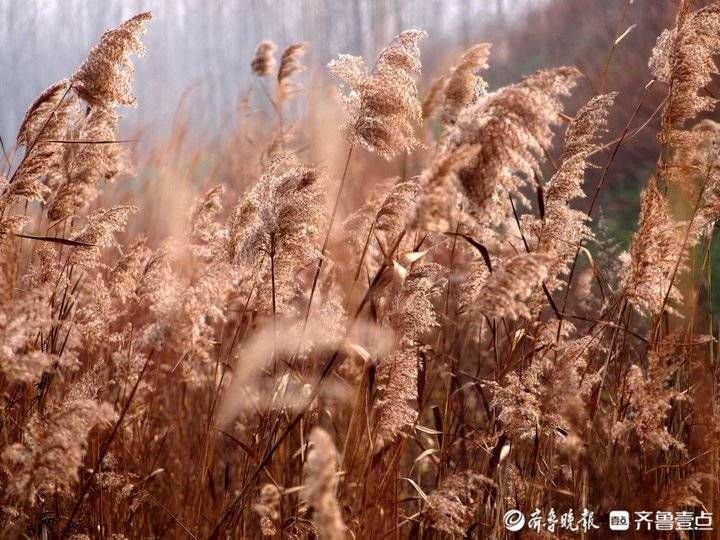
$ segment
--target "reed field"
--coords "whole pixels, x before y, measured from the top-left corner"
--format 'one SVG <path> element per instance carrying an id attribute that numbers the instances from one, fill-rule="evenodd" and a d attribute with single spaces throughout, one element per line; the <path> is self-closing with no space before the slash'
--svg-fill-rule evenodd
<path id="1" fill-rule="evenodd" d="M 720 4 L 678 0 L 673 25 L 658 36 L 633 106 L 617 109 L 618 94 L 601 81 L 594 96 L 577 108 L 573 93 L 585 76 L 574 66 L 548 66 L 500 88 L 484 82 L 493 69 L 493 46 L 482 42 L 456 53 L 445 70 L 422 74 L 424 30 L 409 29 L 394 37 L 373 59 L 339 54 L 320 75 L 305 70 L 313 44 L 300 42 L 283 47 L 264 40 L 243 64 L 254 75 L 251 94 L 241 89 L 228 133 L 208 144 L 195 137 L 192 117 L 179 110 L 168 137 L 149 139 L 119 130 L 119 118 L 128 107 L 154 107 L 134 99 L 133 63 L 143 62 L 143 35 L 152 13 L 140 13 L 103 34 L 74 73 L 48 86 L 28 108 L 14 141 L 3 141 L 0 176 L 0 539 L 278 538 L 289 539 L 720 538 L 720 409 L 714 244 L 720 212 L 720 124 L 714 121 L 720 95 L 712 88 L 720 46 Z M 631 239 L 625 244 L 612 237 L 597 204 L 608 186 L 624 182 L 615 157 L 639 137 L 658 140 L 656 165 L 645 181 Z M 607 45 L 606 77 L 631 29 L 622 28 Z M 625 533 L 610 531 L 611 511 L 628 510 L 631 522 Z M 646 114 L 649 93 L 661 93 L 660 105 Z"/>

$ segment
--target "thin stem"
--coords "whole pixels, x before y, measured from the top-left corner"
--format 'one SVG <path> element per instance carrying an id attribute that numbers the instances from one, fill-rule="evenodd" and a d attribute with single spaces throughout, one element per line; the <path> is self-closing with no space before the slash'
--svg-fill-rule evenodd
<path id="1" fill-rule="evenodd" d="M 601 76 L 599 87 L 599 93 L 603 93 L 604 91 L 607 75 L 612 59 L 613 55 L 618 44 L 618 38 L 620 37 L 620 33 L 632 0 L 628 0 L 625 6 L 613 36 L 613 42 L 611 45 Z"/>
<path id="2" fill-rule="evenodd" d="M 608 160 L 604 168 L 600 179 L 593 194 L 590 205 L 587 211 L 587 216 L 591 217 L 599 196 L 600 191 L 603 186 L 609 171 L 618 153 L 619 149 L 627 137 L 631 125 L 645 101 L 654 82 L 652 79 L 645 87 L 643 94 L 632 114 L 625 126 L 622 134 L 618 139 Z M 582 247 L 583 241 L 581 240 L 574 256 L 568 277 L 567 285 L 564 292 L 562 304 L 560 309 L 563 313 L 566 308 L 577 264 L 578 257 Z M 559 339 L 562 323 L 560 321 L 557 334 Z"/>
<path id="3" fill-rule="evenodd" d="M 332 229 L 339 205 L 340 200 L 346 180 L 349 167 L 354 148 L 354 144 L 351 143 L 347 155 L 342 176 L 331 214 L 326 233 L 321 250 L 320 257 L 313 280 L 313 281 L 303 324 L 303 333 L 306 328 L 311 310 L 312 303 L 316 289 L 318 280 L 324 263 L 324 258 Z"/>
<path id="4" fill-rule="evenodd" d="M 98 472 L 101 465 L 106 456 L 115 437 L 128 411 L 149 364 L 153 356 L 155 351 L 151 350 L 146 359 L 134 385 L 110 434 L 105 440 L 101 448 L 95 465 L 89 478 L 84 484 L 81 489 L 71 513 L 60 536 L 62 538 L 66 538 L 75 517 Z"/>
<path id="5" fill-rule="evenodd" d="M 19 170 L 21 170 L 23 164 L 30 155 L 38 142 L 39 142 L 40 138 L 50 121 L 73 87 L 73 83 L 71 83 L 66 90 L 61 98 L 46 119 L 31 144 L 27 148 L 23 157 L 8 183 L 12 183 L 14 181 Z"/>
<path id="6" fill-rule="evenodd" d="M 276 293 L 276 284 L 275 265 L 276 243 L 275 235 L 273 232 L 271 235 L 270 262 L 271 260 L 271 276 L 272 298 L 272 304 L 273 322 L 274 332 L 276 332 L 277 320 Z"/>
<path id="7" fill-rule="evenodd" d="M 267 98 L 270 103 L 277 114 L 279 126 L 281 141 L 281 147 L 284 152 L 285 149 L 285 141 L 284 124 L 281 106 L 273 99 L 271 95 L 264 82 L 260 80 L 261 87 Z"/>
<path id="8" fill-rule="evenodd" d="M 11 161 L 5 147 L 4 141 L 0 135 L 0 148 L 2 151 L 3 156 L 7 164 L 8 168 L 12 167 L 11 166 Z"/>

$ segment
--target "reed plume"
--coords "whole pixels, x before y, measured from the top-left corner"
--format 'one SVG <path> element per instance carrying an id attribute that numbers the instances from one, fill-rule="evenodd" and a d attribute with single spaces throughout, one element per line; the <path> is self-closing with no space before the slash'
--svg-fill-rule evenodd
<path id="1" fill-rule="evenodd" d="M 87 224 L 74 235 L 72 239 L 81 245 L 70 254 L 69 264 L 91 267 L 101 264 L 100 257 L 101 249 L 116 245 L 113 234 L 124 229 L 130 215 L 136 212 L 138 208 L 131 206 L 117 206 L 110 209 L 94 211 L 87 219 Z"/>
<path id="2" fill-rule="evenodd" d="M 296 90 L 296 85 L 291 81 L 291 77 L 306 70 L 306 68 L 301 62 L 302 58 L 305 54 L 307 49 L 307 44 L 303 42 L 299 42 L 288 46 L 282 54 L 277 75 L 278 91 L 278 100 L 281 102 L 292 92 Z"/>
<path id="3" fill-rule="evenodd" d="M 450 535 L 465 535 L 475 514 L 482 495 L 495 487 L 494 482 L 488 478 L 469 469 L 445 478 L 432 493 L 428 496 L 423 514 L 432 528 Z"/>
<path id="4" fill-rule="evenodd" d="M 561 330 L 562 341 L 556 346 L 558 323 L 546 323 L 539 329 L 537 344 L 542 350 L 537 353 L 528 366 L 519 373 L 509 373 L 503 386 L 493 382 L 488 386 L 494 389 L 493 405 L 498 409 L 498 418 L 507 434 L 519 444 L 541 437 L 549 439 L 558 447 L 577 455 L 583 449 L 582 440 L 590 410 L 592 392 L 599 380 L 598 375 L 590 370 L 591 352 L 597 345 L 591 336 L 572 338 L 577 332 L 572 324 L 564 321 Z"/>
<path id="5" fill-rule="evenodd" d="M 389 160 L 401 151 L 410 152 L 417 144 L 413 124 L 421 119 L 422 112 L 414 76 L 421 71 L 418 42 L 427 35 L 421 30 L 408 30 L 395 37 L 379 54 L 374 67 L 369 73 L 362 58 L 349 55 L 342 55 L 329 63 L 328 68 L 350 91 L 342 96 L 346 114 L 344 133 L 350 142 L 359 144 Z"/>
<path id="6" fill-rule="evenodd" d="M 442 116 L 444 122 L 451 124 L 455 122 L 461 110 L 470 105 L 486 92 L 487 85 L 478 74 L 479 71 L 488 67 L 487 61 L 490 53 L 491 44 L 482 43 L 472 47 L 465 51 L 448 77 L 444 89 L 444 105 Z"/>
<path id="7" fill-rule="evenodd" d="M 309 452 L 304 471 L 305 477 L 305 489 L 304 496 L 313 511 L 313 522 L 320 537 L 332 540 L 341 540 L 345 534 L 345 527 L 335 493 L 337 485 L 337 451 L 329 434 L 321 428 L 314 428 L 309 437 L 309 441 L 312 446 Z"/>
<path id="8" fill-rule="evenodd" d="M 25 156 L 11 178 L 11 186 L 9 190 L 4 189 L 0 201 L 19 196 L 32 200 L 42 200 L 49 194 L 45 184 L 53 185 L 58 174 L 63 157 L 64 146 L 57 142 L 45 142 L 62 140 L 66 138 L 71 124 L 75 103 L 74 95 L 70 91 L 70 81 L 64 79 L 52 85 L 40 94 L 28 109 L 16 137 L 17 146 L 25 149 Z"/>
<path id="9" fill-rule="evenodd" d="M 593 166 L 588 160 L 589 156 L 598 150 L 607 122 L 607 116 L 616 96 L 615 94 L 604 94 L 592 99 L 578 111 L 566 130 L 564 144 L 559 166 L 545 188 L 544 207 L 544 215 L 538 227 L 537 251 L 555 255 L 556 259 L 549 271 L 550 278 L 546 285 L 551 292 L 561 286 L 557 279 L 559 273 L 566 272 L 582 241 L 590 237 L 591 233 L 587 225 L 588 219 L 586 213 L 570 208 L 570 202 L 585 195 L 582 187 L 587 169 Z"/>
<path id="10" fill-rule="evenodd" d="M 472 219 L 465 219 L 465 213 L 462 208 L 465 201 L 463 186 L 460 182 L 460 172 L 474 160 L 480 147 L 479 145 L 462 145 L 451 151 L 444 151 L 437 154 L 428 168 L 417 179 L 420 191 L 411 223 L 415 227 L 420 229 L 441 232 L 449 231 L 461 221 L 472 222 Z"/>
<path id="11" fill-rule="evenodd" d="M 676 222 L 670 215 L 667 202 L 658 189 L 655 178 L 652 178 L 642 195 L 639 229 L 633 236 L 629 254 L 625 257 L 621 277 L 624 293 L 629 302 L 642 311 L 652 314 L 658 314 L 665 304 L 667 293 L 669 302 L 679 302 L 683 299 L 677 286 L 673 281 L 675 268 L 681 256 L 682 235 L 685 224 Z M 665 307 L 672 308 L 672 304 Z"/>
<path id="12" fill-rule="evenodd" d="M 87 58 L 70 79 L 73 88 L 79 96 L 93 106 L 109 108 L 120 105 L 134 106 L 136 102 L 132 89 L 134 70 L 130 55 L 142 56 L 145 50 L 140 39 L 145 30 L 145 25 L 152 17 L 151 12 L 144 12 L 133 17 L 116 27 L 105 32 L 98 45 L 91 50 Z"/>
<path id="13" fill-rule="evenodd" d="M 475 300 L 475 309 L 489 317 L 502 317 L 513 319 L 520 317 L 529 317 L 531 313 L 528 301 L 534 292 L 548 276 L 549 268 L 555 256 L 539 253 L 530 253 L 515 256 L 507 261 L 502 268 L 495 271 L 485 282 Z"/>
<path id="14" fill-rule="evenodd" d="M 527 184 L 539 168 L 544 149 L 550 146 L 552 135 L 551 127 L 557 125 L 562 107 L 560 98 L 568 94 L 581 74 L 574 68 L 558 68 L 553 70 L 541 70 L 517 83 L 488 94 L 460 113 L 454 126 L 448 130 L 442 146 L 442 152 L 450 153 L 464 146 L 476 145 L 477 152 L 458 173 L 463 192 L 467 199 L 471 212 L 484 223 L 500 223 L 509 212 L 508 193 L 517 195 L 521 187 Z"/>
<path id="15" fill-rule="evenodd" d="M 116 140 L 118 117 L 114 110 L 103 107 L 95 107 L 84 117 L 75 131 L 75 139 L 81 141 L 91 141 L 87 144 L 78 144 L 66 145 L 62 156 L 63 178 L 48 209 L 48 217 L 53 220 L 61 220 L 69 217 L 88 207 L 96 197 L 98 184 L 111 181 L 123 169 L 123 156 L 119 145 L 104 143 Z M 101 145 L 92 141 L 101 141 Z"/>
<path id="16" fill-rule="evenodd" d="M 359 266 L 362 261 L 369 269 L 371 273 L 377 270 L 382 258 L 380 244 L 371 241 L 374 235 L 386 246 L 392 245 L 406 227 L 414 209 L 416 197 L 420 188 L 419 183 L 414 180 L 402 180 L 395 178 L 384 182 L 363 206 L 346 218 L 343 224 L 345 242 L 352 252 L 354 265 Z"/>
<path id="17" fill-rule="evenodd" d="M 628 447 L 633 444 L 637 444 L 644 450 L 667 450 L 672 447 L 683 450 L 685 446 L 669 432 L 666 425 L 673 402 L 686 399 L 682 393 L 673 388 L 671 380 L 679 364 L 678 351 L 670 345 L 661 343 L 657 349 L 649 352 L 645 369 L 637 365 L 631 366 L 626 376 L 628 409 L 612 428 L 613 437 L 623 446 Z"/>
<path id="18" fill-rule="evenodd" d="M 276 310 L 285 311 L 291 308 L 290 303 L 300 295 L 298 273 L 317 260 L 319 249 L 319 232 L 325 218 L 323 189 L 326 179 L 319 171 L 303 165 L 295 158 L 289 155 L 281 155 L 274 159 L 256 185 L 241 199 L 233 212 L 229 232 L 232 254 L 237 254 L 241 262 L 251 269 L 265 260 L 263 267 L 264 278 L 258 297 L 264 310 L 271 309 L 274 294 Z M 270 276 L 274 266 L 275 277 Z"/>
<path id="19" fill-rule="evenodd" d="M 447 83 L 447 75 L 440 75 L 434 79 L 426 93 L 422 103 L 422 118 L 427 119 L 432 118 L 442 106 L 445 87 Z"/>
<path id="20" fill-rule="evenodd" d="M 40 494 L 45 495 L 55 492 L 68 492 L 78 479 L 78 469 L 82 463 L 87 447 L 86 441 L 89 433 L 94 427 L 106 425 L 115 419 L 115 412 L 110 404 L 97 401 L 90 398 L 70 397 L 46 418 L 35 416 L 30 420 L 24 443 L 16 443 L 6 447 L 0 456 L 5 466 L 13 470 L 12 481 L 8 487 L 12 492 L 25 499 L 32 501 Z"/>
<path id="21" fill-rule="evenodd" d="M 253 510 L 257 513 L 260 518 L 260 525 L 263 536 L 274 536 L 278 532 L 276 524 L 280 517 L 280 513 L 281 493 L 277 486 L 270 484 L 264 484 L 260 490 L 258 500 L 253 506 Z"/>
<path id="22" fill-rule="evenodd" d="M 688 12 L 690 3 L 685 3 L 684 8 L 679 10 L 675 28 L 662 32 L 649 62 L 650 70 L 657 79 L 668 84 L 670 88 L 670 94 L 662 115 L 663 131 L 665 137 L 672 137 L 672 131 L 684 129 L 687 121 L 695 118 L 699 114 L 714 108 L 717 100 L 713 97 L 702 92 L 717 71 L 715 58 L 720 50 L 720 39 L 717 34 L 720 29 L 720 7 L 716 2 L 694 12 Z"/>
<path id="23" fill-rule="evenodd" d="M 444 284 L 442 267 L 436 264 L 423 264 L 415 267 L 404 280 L 400 289 L 394 294 L 383 321 L 392 328 L 396 336 L 397 348 L 393 354 L 380 361 L 377 372 L 378 382 L 378 397 L 374 412 L 374 446 L 377 453 L 399 436 L 414 423 L 418 413 L 412 405 L 418 396 L 418 377 L 421 349 L 419 344 L 422 337 L 439 324 L 432 301 L 440 292 Z"/>
<path id="24" fill-rule="evenodd" d="M 271 75 L 275 68 L 276 63 L 274 54 L 277 49 L 277 47 L 273 41 L 266 40 L 259 43 L 255 51 L 255 54 L 251 62 L 251 69 L 254 74 L 259 77 L 263 77 Z"/>

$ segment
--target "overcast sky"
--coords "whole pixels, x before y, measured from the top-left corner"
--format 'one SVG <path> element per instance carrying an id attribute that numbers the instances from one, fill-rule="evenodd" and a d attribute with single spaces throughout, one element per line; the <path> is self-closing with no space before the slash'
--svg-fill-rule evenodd
<path id="1" fill-rule="evenodd" d="M 198 120 L 208 127 L 223 117 L 250 80 L 248 64 L 256 44 L 263 39 L 272 39 L 282 47 L 298 40 L 310 41 L 313 50 L 307 60 L 320 68 L 340 52 L 371 55 L 401 29 L 417 27 L 427 30 L 431 38 L 422 45 L 429 64 L 438 47 L 459 47 L 467 41 L 482 39 L 484 25 L 508 24 L 528 6 L 541 0 L 34 0 L 9 0 L 0 3 L 0 31 L 5 44 L 0 50 L 0 133 L 6 142 L 11 142 L 28 104 L 51 83 L 72 73 L 104 30 L 141 11 L 151 10 L 155 15 L 145 39 L 149 55 L 136 61 L 136 91 L 140 108 L 136 111 L 123 111 L 125 125 L 136 124 L 164 127 L 168 125 L 183 92 L 192 89 L 191 98 Z"/>

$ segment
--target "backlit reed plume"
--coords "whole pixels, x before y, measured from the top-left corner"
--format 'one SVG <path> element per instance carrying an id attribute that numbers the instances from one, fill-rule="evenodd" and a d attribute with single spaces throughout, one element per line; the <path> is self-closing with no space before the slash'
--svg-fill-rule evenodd
<path id="1" fill-rule="evenodd" d="M 530 308 L 528 301 L 533 294 L 548 276 L 549 268 L 553 261 L 553 255 L 538 253 L 530 253 L 515 256 L 505 262 L 503 266 L 495 271 L 488 277 L 475 300 L 475 309 L 489 317 L 503 317 L 511 319 L 530 316 Z"/>
<path id="2" fill-rule="evenodd" d="M 62 167 L 63 179 L 48 209 L 48 217 L 52 220 L 59 220 L 69 217 L 86 208 L 97 197 L 97 186 L 104 182 L 112 181 L 122 168 L 122 151 L 119 145 L 105 143 L 116 140 L 118 116 L 114 110 L 103 107 L 94 107 L 81 121 L 75 132 L 77 141 L 97 141 L 101 143 L 77 144 L 65 145 Z"/>
<path id="3" fill-rule="evenodd" d="M 698 156 L 705 144 L 703 131 L 688 128 L 690 121 L 717 107 L 717 99 L 707 88 L 718 71 L 716 61 L 720 48 L 720 4 L 714 3 L 691 13 L 692 2 L 682 2 L 679 7 L 675 27 L 662 33 L 658 40 L 648 66 L 656 78 L 668 85 L 668 97 L 662 114 L 660 140 L 664 145 L 657 177 L 659 184 L 668 187 L 667 194 L 669 200 L 685 201 L 675 213 L 687 214 L 697 200 L 713 197 L 718 181 L 717 174 L 713 174 L 718 152 L 716 140 L 699 163 L 686 159 L 691 155 Z M 701 215 L 714 204 L 705 199 L 705 209 L 699 208 Z M 697 225 L 693 220 L 692 227 Z"/>
<path id="4" fill-rule="evenodd" d="M 42 243 L 36 251 L 34 259 L 27 269 L 26 273 L 22 276 L 22 280 L 25 286 L 31 288 L 39 288 L 49 284 L 53 284 L 57 283 L 61 273 L 61 265 L 58 258 L 58 250 L 49 243 Z"/>
<path id="5" fill-rule="evenodd" d="M 454 126 L 449 129 L 442 147 L 443 152 L 452 152 L 465 145 L 477 145 L 477 153 L 458 174 L 464 193 L 471 205 L 470 210 L 485 223 L 497 223 L 502 221 L 509 211 L 508 193 L 516 196 L 519 189 L 533 178 L 540 165 L 544 149 L 549 148 L 552 138 L 551 127 L 559 122 L 559 114 L 562 110 L 561 97 L 567 95 L 573 87 L 580 74 L 575 68 L 564 67 L 548 70 L 542 70 L 526 78 L 522 82 L 508 86 L 486 95 L 460 113 Z"/>
<path id="6" fill-rule="evenodd" d="M 225 307 L 230 293 L 236 285 L 237 276 L 229 265 L 224 264 L 208 265 L 200 276 L 189 281 L 184 280 L 168 263 L 157 267 L 145 277 L 147 289 L 144 300 L 149 307 L 148 312 L 153 315 L 154 322 L 145 328 L 143 339 L 150 347 L 180 354 L 192 362 L 182 368 L 188 381 L 195 383 L 202 378 L 205 368 L 201 363 L 210 360 L 210 353 L 215 343 L 215 328 L 226 321 Z"/>
<path id="7" fill-rule="evenodd" d="M 662 117 L 663 128 L 665 132 L 684 129 L 686 121 L 695 118 L 698 114 L 714 109 L 717 99 L 703 91 L 717 72 L 715 58 L 720 50 L 720 5 L 714 3 L 689 14 L 680 9 L 676 27 L 662 33 L 652 54 L 649 64 L 652 73 L 659 80 L 669 85 L 670 93 Z M 685 2 L 685 10 L 689 8 L 691 2 Z"/>
<path id="8" fill-rule="evenodd" d="M 280 64 L 277 75 L 278 91 L 278 97 L 281 102 L 292 92 L 296 89 L 296 85 L 291 81 L 291 77 L 306 70 L 306 68 L 301 62 L 302 58 L 305 54 L 307 49 L 307 43 L 300 42 L 291 45 L 286 48 L 281 57 Z"/>
<path id="9" fill-rule="evenodd" d="M 447 82 L 447 75 L 440 75 L 433 80 L 422 102 L 422 118 L 427 119 L 433 117 L 442 105 L 445 86 Z"/>
<path id="10" fill-rule="evenodd" d="M 682 296 L 676 284 L 671 282 L 678 260 L 682 255 L 681 251 L 684 224 L 675 222 L 670 215 L 668 205 L 664 197 L 657 188 L 656 180 L 652 178 L 642 195 L 639 227 L 637 232 L 633 235 L 629 254 L 625 259 L 621 275 L 624 294 L 630 303 L 642 311 L 656 316 L 663 307 L 667 294 L 669 302 L 680 302 Z"/>
<path id="11" fill-rule="evenodd" d="M 352 251 L 354 266 L 359 265 L 361 258 L 372 274 L 382 262 L 380 253 L 381 249 L 373 239 L 376 235 L 385 246 L 391 246 L 403 231 L 408 222 L 408 218 L 412 211 L 419 188 L 419 184 L 414 180 L 401 180 L 394 178 L 382 184 L 365 204 L 347 218 L 343 224 L 345 241 Z"/>
<path id="12" fill-rule="evenodd" d="M 480 147 L 476 145 L 462 145 L 451 151 L 444 151 L 437 154 L 430 165 L 417 179 L 420 191 L 411 223 L 414 227 L 424 230 L 443 232 L 453 230 L 462 219 L 464 213 L 462 209 L 464 201 L 463 188 L 459 181 L 458 175 L 461 170 L 474 160 Z"/>
<path id="13" fill-rule="evenodd" d="M 419 30 L 407 30 L 396 37 L 379 54 L 374 68 L 369 72 L 361 56 L 342 55 L 328 64 L 330 72 L 347 85 L 349 92 L 342 96 L 346 114 L 344 133 L 352 144 L 357 143 L 387 159 L 394 157 L 397 153 L 412 150 L 417 144 L 413 125 L 421 119 L 422 112 L 414 76 L 420 72 L 421 67 L 418 43 L 427 34 Z"/>
<path id="14" fill-rule="evenodd" d="M 687 144 L 677 146 L 673 155 L 669 162 L 669 174 L 684 175 L 684 182 L 674 182 L 681 187 L 680 193 L 692 202 L 701 202 L 698 206 L 697 224 L 692 227 L 702 231 L 707 224 L 713 222 L 720 217 L 720 138 L 720 124 L 710 119 L 705 119 L 694 125 L 687 135 Z"/>
<path id="15" fill-rule="evenodd" d="M 18 257 L 20 253 L 20 241 L 8 233 L 11 231 L 3 232 L 0 227 L 0 310 L 11 307 L 15 296 L 15 291 L 18 274 Z"/>
<path id="16" fill-rule="evenodd" d="M 484 261 L 476 261 L 468 264 L 466 270 L 462 273 L 463 278 L 459 285 L 458 296 L 458 314 L 465 314 L 471 309 L 477 297 L 484 286 L 487 279 L 490 274 L 487 265 Z"/>
<path id="17" fill-rule="evenodd" d="M 237 287 L 240 272 L 224 255 L 227 239 L 227 231 L 217 218 L 222 209 L 223 186 L 217 186 L 195 201 L 189 212 L 186 236 L 187 253 L 183 251 L 182 246 L 167 244 L 151 255 L 142 242 L 135 244 L 135 249 L 127 254 L 121 266 L 112 270 L 109 284 L 110 292 L 121 301 L 136 300 L 151 317 L 143 331 L 143 341 L 153 349 L 180 354 L 189 361 L 180 366 L 186 381 L 194 385 L 204 382 L 211 371 L 206 364 L 215 345 L 215 329 L 226 321 L 226 308 L 229 296 Z M 184 257 L 188 257 L 184 261 L 196 266 L 198 271 L 187 274 L 180 263 Z"/>
<path id="18" fill-rule="evenodd" d="M 50 331 L 53 321 L 52 310 L 46 299 L 48 287 L 39 287 L 21 295 L 6 289 L 6 295 L 13 294 L 14 302 L 5 302 L 0 309 L 0 370 L 10 381 L 30 384 L 37 383 L 43 372 L 49 369 L 54 361 L 59 361 L 57 357 L 43 350 L 37 343 L 37 336 Z M 9 258 L 8 262 L 18 262 Z M 8 265 L 7 270 L 13 271 Z M 11 286 L 16 287 L 14 281 Z M 11 253 L 5 255 L 10 257 Z"/>
<path id="19" fill-rule="evenodd" d="M 485 495 L 495 488 L 494 482 L 488 478 L 469 469 L 450 476 L 441 481 L 437 488 L 430 493 L 426 501 L 423 516 L 431 527 L 446 534 L 464 536 L 474 517 L 480 503 Z"/>
<path id="20" fill-rule="evenodd" d="M 416 421 L 418 414 L 413 403 L 417 398 L 417 380 L 420 358 L 420 349 L 417 344 L 409 340 L 403 340 L 398 345 L 398 350 L 381 361 L 378 371 L 380 396 L 376 404 L 374 438 L 373 444 L 377 453 L 391 443 Z"/>
<path id="21" fill-rule="evenodd" d="M 99 259 L 102 249 L 116 245 L 114 233 L 124 230 L 129 216 L 138 210 L 132 206 L 117 206 L 106 210 L 97 210 L 87 217 L 87 224 L 73 236 L 73 240 L 86 245 L 76 247 L 71 253 L 68 260 L 69 264 L 92 268 L 102 263 Z"/>
<path id="22" fill-rule="evenodd" d="M 139 39 L 145 30 L 145 25 L 152 17 L 151 12 L 144 12 L 133 17 L 117 27 L 105 32 L 98 45 L 93 48 L 86 59 L 70 80 L 78 95 L 93 106 L 112 107 L 119 105 L 135 106 L 135 99 L 132 89 L 134 70 L 130 57 L 134 54 L 140 56 L 144 54 L 144 47 Z"/>
<path id="23" fill-rule="evenodd" d="M 259 77 L 263 77 L 271 75 L 275 69 L 276 61 L 274 55 L 277 48 L 274 42 L 268 40 L 264 40 L 257 45 L 254 56 L 251 62 L 251 69 L 254 74 Z"/>
<path id="24" fill-rule="evenodd" d="M 575 452 L 579 451 L 579 435 L 584 431 L 588 408 L 593 388 L 599 378 L 592 372 L 588 364 L 594 352 L 601 350 L 592 335 L 571 339 L 576 330 L 571 323 L 564 321 L 561 332 L 562 339 L 556 344 L 558 322 L 543 324 L 538 332 L 537 346 L 541 349 L 526 368 L 518 372 L 512 372 L 507 375 L 502 386 L 493 381 L 489 387 L 494 389 L 493 405 L 498 409 L 498 419 L 514 441 L 530 441 L 539 436 L 553 439 L 556 445 Z"/>
<path id="25" fill-rule="evenodd" d="M 612 429 L 612 435 L 619 444 L 626 448 L 638 443 L 644 451 L 658 450 L 665 451 L 672 447 L 683 450 L 684 445 L 668 431 L 667 422 L 671 408 L 676 400 L 683 400 L 687 398 L 674 387 L 672 379 L 677 369 L 682 364 L 683 350 L 662 343 L 655 349 L 648 352 L 646 368 L 635 365 L 630 366 L 625 381 L 625 386 L 628 396 L 623 397 L 628 401 L 628 408 Z"/>
<path id="26" fill-rule="evenodd" d="M 35 175 L 19 176 L 17 180 L 10 184 L 4 178 L 0 178 L 0 189 L 4 189 L 0 196 L 0 210 L 4 211 L 20 201 L 43 201 L 49 192 L 49 189 L 40 182 L 37 181 Z M 19 220 L 20 216 L 3 215 L 0 218 L 0 223 L 2 223 L 2 229 L 15 229 L 20 223 L 15 221 L 11 227 L 10 219 Z"/>
<path id="27" fill-rule="evenodd" d="M 117 346 L 124 338 L 125 328 L 123 323 L 137 311 L 143 292 L 143 286 L 148 275 L 147 265 L 152 259 L 152 253 L 145 238 L 141 237 L 128 246 L 123 246 L 123 254 L 104 276 L 99 273 L 89 287 L 90 298 L 76 311 L 75 325 L 83 337 L 85 346 L 90 347 Z"/>
<path id="28" fill-rule="evenodd" d="M 277 523 L 280 518 L 281 491 L 273 484 L 266 484 L 261 487 L 257 501 L 253 506 L 253 510 L 258 514 L 260 522 L 260 526 L 263 536 L 273 536 L 277 534 Z"/>
<path id="29" fill-rule="evenodd" d="M 63 79 L 42 92 L 28 109 L 16 137 L 17 145 L 25 149 L 25 155 L 14 174 L 11 189 L 15 194 L 21 193 L 28 200 L 42 200 L 46 194 L 43 184 L 53 184 L 53 178 L 59 175 L 63 154 L 63 145 L 56 142 L 52 143 L 44 141 L 58 141 L 66 138 L 74 109 L 75 96 L 70 92 L 70 81 Z"/>
<path id="30" fill-rule="evenodd" d="M 340 508 L 336 499 L 337 479 L 337 451 L 330 435 L 323 428 L 315 427 L 309 435 L 309 442 L 311 446 L 304 469 L 305 489 L 303 493 L 305 499 L 312 509 L 313 522 L 320 538 L 326 538 L 330 540 L 342 540 L 345 536 L 345 527 Z"/>
<path id="31" fill-rule="evenodd" d="M 133 67 L 129 57 L 133 54 L 141 54 L 144 50 L 140 41 L 145 22 L 151 18 L 150 13 L 143 13 L 104 33 L 100 43 L 94 47 L 82 65 L 70 79 L 60 81 L 43 92 L 28 109 L 17 136 L 18 145 L 25 147 L 26 154 L 14 174 L 10 196 L 19 193 L 29 199 L 44 199 L 47 194 L 41 182 L 54 189 L 60 188 L 49 209 L 49 218 L 56 220 L 68 217 L 92 202 L 99 181 L 112 179 L 121 168 L 120 151 L 116 145 L 106 143 L 116 139 L 117 116 L 113 109 L 116 105 L 134 105 L 135 99 L 132 93 Z M 75 93 L 91 106 L 84 118 L 76 104 Z M 103 142 L 99 144 L 72 145 L 64 143 L 66 139 Z"/>
<path id="32" fill-rule="evenodd" d="M 5 449 L 0 457 L 5 466 L 12 471 L 9 489 L 24 499 L 34 501 L 38 494 L 68 493 L 78 479 L 78 469 L 82 463 L 87 447 L 87 436 L 94 427 L 107 425 L 115 419 L 115 413 L 111 405 L 88 397 L 75 397 L 71 395 L 55 410 L 45 417 L 36 414 L 29 422 L 23 442 L 10 445 Z"/>
<path id="33" fill-rule="evenodd" d="M 395 293 L 383 321 L 393 329 L 396 336 L 397 348 L 393 354 L 381 360 L 378 367 L 378 396 L 374 413 L 374 441 L 375 451 L 379 451 L 392 442 L 414 423 L 418 415 L 413 403 L 417 398 L 418 373 L 421 354 L 420 339 L 438 324 L 432 300 L 440 293 L 444 285 L 442 266 L 435 264 L 424 264 L 414 268 L 403 282 L 402 288 Z"/>
<path id="34" fill-rule="evenodd" d="M 299 273 L 317 260 L 319 249 L 319 232 L 325 219 L 324 195 L 325 177 L 316 169 L 302 165 L 297 159 L 289 155 L 280 155 L 273 160 L 255 186 L 243 196 L 233 212 L 229 229 L 230 253 L 249 268 L 255 268 L 262 264 L 259 296 L 261 304 L 266 309 L 271 309 L 274 294 L 276 310 L 283 311 L 290 309 L 290 302 L 300 294 Z"/>
<path id="35" fill-rule="evenodd" d="M 192 242 L 194 253 L 208 259 L 221 254 L 222 243 L 226 240 L 227 233 L 226 229 L 218 220 L 223 209 L 223 196 L 225 192 L 225 186 L 221 184 L 212 188 L 194 202 L 188 218 L 188 235 Z"/>
<path id="36" fill-rule="evenodd" d="M 551 291 L 560 286 L 557 277 L 558 273 L 565 271 L 573 258 L 581 241 L 591 234 L 586 224 L 587 218 L 586 213 L 570 208 L 570 202 L 585 195 L 582 188 L 586 171 L 591 165 L 588 161 L 589 156 L 598 149 L 600 137 L 604 134 L 609 110 L 615 98 L 615 94 L 607 94 L 593 98 L 577 112 L 567 129 L 559 167 L 548 183 L 545 191 L 544 214 L 540 227 L 537 250 L 541 252 L 555 254 L 556 259 L 550 270 L 550 278 L 547 285 Z"/>
<path id="37" fill-rule="evenodd" d="M 580 108 L 566 130 L 563 150 L 561 155 L 559 168 L 552 177 L 545 190 L 546 205 L 570 201 L 585 195 L 582 189 L 586 169 L 592 165 L 587 161 L 589 156 L 599 148 L 599 140 L 605 133 L 609 111 L 612 106 L 617 94 L 612 93 L 597 96 L 591 99 L 587 104 Z"/>
<path id="38" fill-rule="evenodd" d="M 472 103 L 486 92 L 487 84 L 478 74 L 479 71 L 488 67 L 487 61 L 490 53 L 491 44 L 483 43 L 469 48 L 461 57 L 458 63 L 451 71 L 444 89 L 444 106 L 442 114 L 443 121 L 450 124 L 455 122 L 460 111 Z"/>

